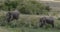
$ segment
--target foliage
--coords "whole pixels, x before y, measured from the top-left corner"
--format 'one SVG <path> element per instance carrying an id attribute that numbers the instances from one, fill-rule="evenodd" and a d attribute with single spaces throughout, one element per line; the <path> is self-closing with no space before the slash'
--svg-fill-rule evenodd
<path id="1" fill-rule="evenodd" d="M 47 14 L 43 12 L 47 12 L 51 10 L 50 9 L 49 6 L 45 6 L 44 4 L 37 2 L 39 1 L 33 0 L 12 0 L 14 1 L 10 0 L 5 0 L 4 3 L 3 8 L 1 5 L 1 9 L 2 9 L 6 11 L 6 10 L 9 11 L 14 9 L 18 9 L 22 14 L 39 14 L 37 15 L 42 14 Z"/>
<path id="2" fill-rule="evenodd" d="M 60 17 L 57 19 L 60 20 Z"/>

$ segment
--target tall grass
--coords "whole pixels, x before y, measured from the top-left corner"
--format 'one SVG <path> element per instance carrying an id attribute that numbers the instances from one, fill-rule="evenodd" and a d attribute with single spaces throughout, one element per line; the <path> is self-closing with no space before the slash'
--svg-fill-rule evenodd
<path id="1" fill-rule="evenodd" d="M 20 16 L 18 20 L 16 20 L 10 21 L 9 25 L 6 20 L 6 15 L 5 17 L 6 13 L 5 11 L 1 11 L 0 16 L 0 26 L 6 26 L 14 28 L 17 27 L 24 27 L 35 28 L 39 28 L 39 26 L 40 22 L 39 24 L 40 17 L 43 15 L 26 15 L 20 14 Z M 55 17 L 57 18 L 53 20 L 55 20 L 54 24 L 55 22 L 55 27 L 60 28 L 60 23 L 59 25 L 60 21 L 59 23 L 60 19 L 59 17 Z M 48 28 L 52 26 L 48 25 L 46 27 Z"/>

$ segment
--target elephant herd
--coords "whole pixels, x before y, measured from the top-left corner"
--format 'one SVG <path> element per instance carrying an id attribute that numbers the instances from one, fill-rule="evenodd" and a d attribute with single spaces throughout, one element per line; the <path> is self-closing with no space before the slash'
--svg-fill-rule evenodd
<path id="1" fill-rule="evenodd" d="M 11 11 L 7 12 L 6 17 L 7 15 L 6 19 L 8 23 L 13 20 L 15 19 L 18 20 L 19 18 L 20 12 L 16 10 L 15 11 Z M 40 23 L 39 26 L 42 27 L 46 24 L 50 24 L 53 28 L 54 26 L 54 18 L 52 17 L 41 17 L 39 23 Z"/>

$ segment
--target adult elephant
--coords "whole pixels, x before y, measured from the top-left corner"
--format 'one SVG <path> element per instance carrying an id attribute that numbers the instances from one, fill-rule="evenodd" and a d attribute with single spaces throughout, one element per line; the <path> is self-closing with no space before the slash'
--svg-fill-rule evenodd
<path id="1" fill-rule="evenodd" d="M 41 17 L 40 20 L 40 27 L 42 27 L 46 24 L 51 24 L 53 28 L 54 26 L 54 18 L 52 17 Z"/>
<path id="2" fill-rule="evenodd" d="M 6 17 L 7 22 L 9 22 L 15 19 L 17 20 L 19 18 L 20 12 L 17 10 L 13 10 L 15 11 L 11 11 L 7 12 Z"/>

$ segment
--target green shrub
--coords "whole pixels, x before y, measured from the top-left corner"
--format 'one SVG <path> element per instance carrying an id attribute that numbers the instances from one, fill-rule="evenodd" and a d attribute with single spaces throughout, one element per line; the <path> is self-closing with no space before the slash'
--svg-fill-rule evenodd
<path id="1" fill-rule="evenodd" d="M 22 14 L 36 14 L 34 15 L 39 14 L 37 15 L 42 14 L 47 14 L 43 12 L 46 12 L 44 11 L 49 12 L 50 11 L 50 7 L 49 6 L 45 6 L 45 5 L 35 0 L 12 0 L 14 1 L 9 0 L 5 0 L 3 5 L 1 5 L 1 10 L 2 8 L 5 12 L 6 10 L 9 11 L 17 8 Z"/>
<path id="2" fill-rule="evenodd" d="M 56 20 L 60 20 L 60 16 L 59 18 Z"/>

